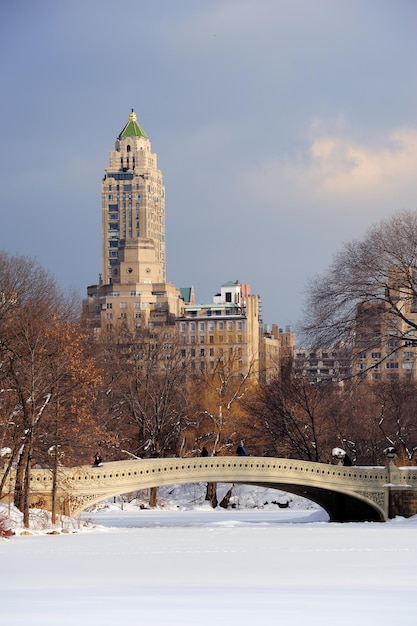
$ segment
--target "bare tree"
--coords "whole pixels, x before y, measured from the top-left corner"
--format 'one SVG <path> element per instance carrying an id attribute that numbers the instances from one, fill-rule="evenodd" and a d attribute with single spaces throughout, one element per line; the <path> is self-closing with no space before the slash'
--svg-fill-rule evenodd
<path id="1" fill-rule="evenodd" d="M 220 354 L 210 367 L 204 369 L 195 377 L 194 384 L 195 393 L 193 406 L 194 420 L 189 420 L 187 424 L 187 435 L 194 448 L 199 449 L 206 445 L 210 455 L 229 454 L 235 450 L 246 429 L 245 425 L 247 414 L 242 401 L 250 392 L 254 385 L 253 364 L 249 365 L 247 371 L 242 372 L 239 349 L 230 348 L 227 352 Z M 217 507 L 217 487 L 215 483 L 208 483 L 206 493 L 206 499 L 210 501 L 213 507 Z"/>
<path id="2" fill-rule="evenodd" d="M 118 455 L 126 448 L 131 454 L 143 457 L 158 457 L 176 455 L 180 446 L 181 434 L 187 413 L 186 370 L 173 328 L 167 327 L 159 329 L 144 330 L 139 333 L 132 334 L 125 329 L 115 333 L 104 342 L 104 366 L 108 382 L 105 398 L 108 430 L 117 434 L 120 443 Z M 151 505 L 155 505 L 156 491 L 151 493 Z"/>
<path id="3" fill-rule="evenodd" d="M 29 525 L 29 496 L 30 474 L 32 463 L 47 458 L 46 450 L 52 440 L 57 445 L 58 428 L 69 432 L 71 410 L 82 416 L 86 386 L 93 372 L 92 363 L 86 364 L 82 357 L 82 350 L 73 321 L 73 301 L 67 299 L 59 292 L 53 279 L 30 259 L 0 254 L 0 292 L 3 303 L 0 313 L 0 377 L 3 391 L 1 398 L 9 429 L 5 431 L 12 453 L 9 460 L 9 470 L 12 462 L 17 463 L 14 490 L 15 505 L 23 511 L 25 526 Z"/>
<path id="4" fill-rule="evenodd" d="M 400 464 L 415 464 L 417 449 L 417 384 L 411 380 L 394 380 L 389 382 L 383 381 L 373 385 L 373 391 L 380 408 L 379 413 L 375 416 L 382 438 L 380 449 L 391 445 L 396 448 Z"/>
<path id="5" fill-rule="evenodd" d="M 354 240 L 345 244 L 340 252 L 336 254 L 327 272 L 311 280 L 307 290 L 307 299 L 301 331 L 305 345 L 325 346 L 344 342 L 349 345 L 357 345 L 359 349 L 365 349 L 380 341 L 382 330 L 388 340 L 394 329 L 399 339 L 407 342 L 417 329 L 416 307 L 417 297 L 416 271 L 417 265 L 417 212 L 402 211 L 371 227 L 362 241 Z M 360 332 L 359 342 L 355 335 Z"/>
<path id="6" fill-rule="evenodd" d="M 304 377 L 296 377 L 289 373 L 259 388 L 257 399 L 252 405 L 252 410 L 257 416 L 257 430 L 261 433 L 270 454 L 276 456 L 290 457 L 315 461 L 329 461 L 330 453 L 335 441 L 335 435 L 332 425 L 335 401 L 339 392 L 338 387 L 331 382 L 324 382 L 314 385 Z"/>

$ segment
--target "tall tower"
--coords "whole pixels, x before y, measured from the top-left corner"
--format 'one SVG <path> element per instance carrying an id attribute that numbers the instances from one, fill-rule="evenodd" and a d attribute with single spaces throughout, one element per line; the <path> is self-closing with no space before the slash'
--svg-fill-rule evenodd
<path id="1" fill-rule="evenodd" d="M 139 255 L 136 260 L 138 269 L 141 261 L 140 249 L 144 247 L 140 240 L 148 240 L 146 248 L 152 245 L 155 255 L 155 261 L 160 270 L 160 275 L 155 277 L 159 283 L 166 281 L 165 214 L 165 190 L 162 179 L 162 173 L 157 167 L 157 155 L 151 152 L 151 144 L 145 132 L 139 124 L 133 108 L 127 123 L 118 136 L 114 150 L 110 152 L 109 165 L 105 170 L 102 182 L 102 283 L 107 284 L 121 281 L 118 257 L 120 249 L 129 248 L 136 248 Z M 130 276 L 138 281 L 138 277 Z"/>
<path id="2" fill-rule="evenodd" d="M 127 123 L 118 136 L 114 150 L 110 152 L 109 165 L 105 170 L 102 182 L 102 271 L 98 285 L 92 285 L 87 288 L 87 298 L 83 302 L 83 319 L 97 334 L 104 330 L 110 332 L 122 326 L 138 331 L 148 328 L 170 324 L 183 312 L 184 302 L 179 289 L 166 281 L 165 214 L 165 192 L 161 172 L 157 167 L 157 156 L 151 152 L 150 141 L 138 122 L 132 109 Z"/>

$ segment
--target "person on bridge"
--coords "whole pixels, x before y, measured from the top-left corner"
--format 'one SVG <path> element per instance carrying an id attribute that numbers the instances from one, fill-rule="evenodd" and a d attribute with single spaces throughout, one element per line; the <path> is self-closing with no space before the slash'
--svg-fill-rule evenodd
<path id="1" fill-rule="evenodd" d="M 244 443 L 245 442 L 241 441 L 237 448 L 236 452 L 238 456 L 248 456 L 248 454 L 244 445 Z"/>
<path id="2" fill-rule="evenodd" d="M 202 457 L 206 457 L 210 455 L 209 454 L 207 448 L 205 446 L 202 448 L 201 455 Z"/>
<path id="3" fill-rule="evenodd" d="M 99 467 L 103 466 L 103 463 L 102 458 L 99 454 L 98 452 L 97 452 L 94 458 L 94 462 L 93 465 L 97 467 Z"/>

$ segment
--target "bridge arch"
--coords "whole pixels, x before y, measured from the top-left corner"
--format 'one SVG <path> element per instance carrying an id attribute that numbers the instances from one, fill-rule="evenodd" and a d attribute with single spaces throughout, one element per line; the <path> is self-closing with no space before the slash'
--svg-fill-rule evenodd
<path id="1" fill-rule="evenodd" d="M 217 482 L 253 485 L 277 489 L 305 497 L 321 506 L 329 515 L 331 521 L 385 521 L 388 515 L 388 474 L 386 468 L 350 468 L 298 460 L 260 457 L 206 457 L 202 458 L 184 458 L 133 460 L 107 463 L 101 468 L 82 467 L 76 468 L 63 468 L 61 480 L 61 496 L 65 501 L 66 512 L 73 515 L 92 505 L 111 497 L 147 488 L 169 485 L 204 482 Z M 37 479 L 39 488 L 46 477 L 38 475 Z M 33 485 L 34 492 L 39 490 Z"/>

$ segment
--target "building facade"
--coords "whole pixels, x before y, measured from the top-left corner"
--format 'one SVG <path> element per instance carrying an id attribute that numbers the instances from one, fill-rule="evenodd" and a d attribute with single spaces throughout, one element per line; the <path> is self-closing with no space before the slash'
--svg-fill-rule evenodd
<path id="1" fill-rule="evenodd" d="M 165 214 L 165 190 L 162 178 L 162 174 L 157 165 L 157 155 L 152 153 L 150 142 L 145 132 L 139 124 L 135 113 L 132 109 L 127 123 L 117 137 L 115 148 L 109 155 L 109 166 L 105 168 L 102 184 L 102 279 L 105 284 L 113 282 L 115 278 L 120 281 L 118 262 L 118 250 L 122 242 L 135 242 L 141 239 L 153 242 L 154 270 L 158 271 L 154 282 L 162 282 L 166 281 Z"/>
<path id="2" fill-rule="evenodd" d="M 417 380 L 417 308 L 413 299 L 404 298 L 402 302 L 397 300 L 396 304 L 401 311 L 401 315 L 393 314 L 392 308 L 388 303 L 368 304 L 360 304 L 357 309 L 356 330 L 353 357 L 353 373 L 361 379 L 390 381 L 395 380 Z"/>
<path id="3" fill-rule="evenodd" d="M 134 333 L 170 325 L 169 331 L 172 344 L 180 347 L 186 366 L 200 372 L 212 369 L 218 362 L 233 364 L 234 371 L 242 376 L 252 375 L 259 380 L 267 380 L 278 374 L 282 355 L 288 356 L 295 344 L 292 333 L 283 333 L 274 325 L 271 332 L 264 332 L 260 297 L 251 293 L 250 286 L 237 281 L 225 283 L 210 304 L 196 305 L 193 287 L 179 288 L 166 281 L 165 230 L 165 191 L 156 156 L 151 150 L 150 142 L 132 110 L 127 123 L 118 136 L 102 180 L 102 271 L 98 284 L 87 287 L 87 297 L 83 302 L 83 320 L 93 333 L 110 332 L 122 327 Z"/>
<path id="4" fill-rule="evenodd" d="M 278 333 L 278 327 L 274 327 L 275 335 L 265 332 L 262 317 L 262 304 L 259 296 L 251 293 L 250 285 L 231 281 L 222 285 L 220 291 L 213 298 L 213 302 L 209 304 L 189 304 L 185 306 L 183 314 L 176 320 L 176 327 L 183 356 L 191 370 L 202 372 L 214 371 L 220 362 L 229 369 L 243 377 L 253 378 L 259 381 L 266 382 L 279 374 L 283 355 L 287 355 L 291 351 L 289 337 L 290 333 Z"/>
<path id="5" fill-rule="evenodd" d="M 117 138 L 114 150 L 110 152 L 109 165 L 105 169 L 102 181 L 102 271 L 98 284 L 87 287 L 87 298 L 83 303 L 83 320 L 96 331 L 104 330 L 111 331 L 121 324 L 134 331 L 154 325 L 172 324 L 175 318 L 182 313 L 184 302 L 179 289 L 166 281 L 165 191 L 161 172 L 157 166 L 157 156 L 151 150 L 151 144 L 145 132 L 139 124 L 133 109 L 126 124 Z"/>
<path id="6" fill-rule="evenodd" d="M 352 372 L 352 353 L 351 348 L 344 346 L 340 346 L 331 348 L 304 349 L 297 347 L 294 352 L 293 369 L 295 374 L 308 379 L 313 383 L 317 383 L 325 381 L 339 382 L 350 377 Z"/>

